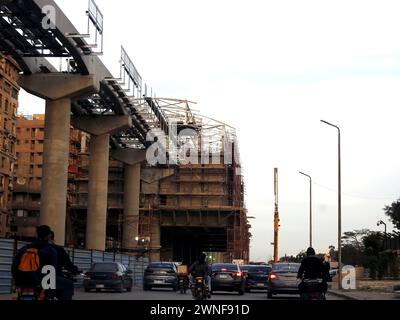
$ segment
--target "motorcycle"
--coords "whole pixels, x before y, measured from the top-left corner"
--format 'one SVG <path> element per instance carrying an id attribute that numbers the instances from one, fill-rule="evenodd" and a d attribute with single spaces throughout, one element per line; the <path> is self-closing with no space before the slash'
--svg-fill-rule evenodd
<path id="1" fill-rule="evenodd" d="M 323 279 L 303 279 L 302 283 L 303 285 L 303 289 L 301 294 L 301 298 L 304 300 L 326 300 L 325 294 L 325 290 L 323 288 L 326 283 Z"/>
<path id="2" fill-rule="evenodd" d="M 195 280 L 195 282 L 193 286 L 193 296 L 195 300 L 205 300 L 209 297 L 207 285 L 205 283 L 205 279 L 202 277 L 196 277 Z"/>
<path id="3" fill-rule="evenodd" d="M 60 300 L 60 291 L 56 289 L 54 290 L 49 289 L 45 290 L 40 286 L 35 287 L 31 286 L 32 287 L 16 287 L 16 291 L 17 295 L 16 300 L 19 301 L 51 301 Z M 64 270 L 62 273 L 64 278 L 68 279 L 74 282 L 77 282 L 76 275 L 70 272 Z"/>
<path id="4" fill-rule="evenodd" d="M 19 301 L 47 301 L 58 300 L 56 296 L 57 295 L 55 290 L 44 290 L 40 287 L 18 287 L 16 288 L 17 296 L 16 300 Z"/>

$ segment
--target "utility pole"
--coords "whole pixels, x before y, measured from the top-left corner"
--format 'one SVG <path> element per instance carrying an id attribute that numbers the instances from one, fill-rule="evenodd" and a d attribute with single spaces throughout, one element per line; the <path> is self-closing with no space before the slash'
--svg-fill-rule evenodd
<path id="1" fill-rule="evenodd" d="M 274 263 L 278 262 L 278 238 L 279 226 L 280 218 L 279 220 L 278 201 L 278 170 L 276 167 L 274 170 L 274 192 L 275 198 L 274 219 Z"/>

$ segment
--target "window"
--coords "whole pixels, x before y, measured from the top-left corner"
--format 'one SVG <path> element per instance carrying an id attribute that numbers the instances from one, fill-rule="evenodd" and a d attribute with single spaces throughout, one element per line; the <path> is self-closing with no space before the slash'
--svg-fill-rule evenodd
<path id="1" fill-rule="evenodd" d="M 12 88 L 12 92 L 11 95 L 14 99 L 18 99 L 18 91 L 14 88 Z"/>
<path id="2" fill-rule="evenodd" d="M 25 217 L 25 211 L 23 210 L 17 210 L 17 217 Z"/>
<path id="3" fill-rule="evenodd" d="M 0 175 L 0 188 L 3 188 L 4 186 L 4 176 Z"/>
<path id="4" fill-rule="evenodd" d="M 30 165 L 29 170 L 29 174 L 32 175 L 33 173 L 34 166 L 32 165 Z"/>
<path id="5" fill-rule="evenodd" d="M 9 102 L 6 98 L 5 103 L 5 113 L 8 113 L 9 106 Z"/>
<path id="6" fill-rule="evenodd" d="M 3 157 L 1 157 L 1 168 L 4 168 L 5 166 L 5 158 Z"/>

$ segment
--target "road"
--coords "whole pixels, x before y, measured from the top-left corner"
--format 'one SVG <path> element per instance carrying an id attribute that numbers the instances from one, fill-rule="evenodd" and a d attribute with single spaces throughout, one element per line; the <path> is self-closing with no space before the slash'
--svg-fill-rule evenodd
<path id="1" fill-rule="evenodd" d="M 178 292 L 174 292 L 169 289 L 161 289 L 148 291 L 144 291 L 140 288 L 135 288 L 130 292 L 117 293 L 111 292 L 92 292 L 86 293 L 81 289 L 77 289 L 75 293 L 74 300 L 192 300 L 191 294 L 189 292 L 186 294 L 181 294 Z M 254 300 L 267 300 L 266 293 L 261 291 L 262 292 L 253 292 L 240 296 L 236 293 L 217 292 L 212 296 L 212 300 L 224 300 L 231 301 L 235 300 L 239 301 Z M 273 298 L 276 299 L 280 299 L 289 300 L 298 299 L 297 296 L 280 295 Z M 326 300 L 343 300 L 340 298 L 332 295 L 328 295 Z"/>

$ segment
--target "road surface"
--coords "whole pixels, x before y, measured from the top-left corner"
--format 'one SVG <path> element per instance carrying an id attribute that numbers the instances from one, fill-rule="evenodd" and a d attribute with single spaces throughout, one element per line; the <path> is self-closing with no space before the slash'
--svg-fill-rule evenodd
<path id="1" fill-rule="evenodd" d="M 144 291 L 140 288 L 133 288 L 131 292 L 116 293 L 114 292 L 92 292 L 86 293 L 81 289 L 77 289 L 75 293 L 74 300 L 192 300 L 192 297 L 190 293 L 182 294 L 178 292 L 174 292 L 170 289 L 156 289 L 149 291 Z M 242 301 L 251 300 L 267 300 L 266 292 L 255 292 L 247 293 L 240 297 L 237 293 L 219 292 L 214 293 L 211 300 L 222 300 L 231 301 L 238 300 L 236 301 L 244 300 Z M 298 299 L 298 296 L 282 295 L 274 296 L 274 299 L 285 299 L 289 300 Z M 328 295 L 326 300 L 343 300 L 340 298 L 332 295 Z"/>

